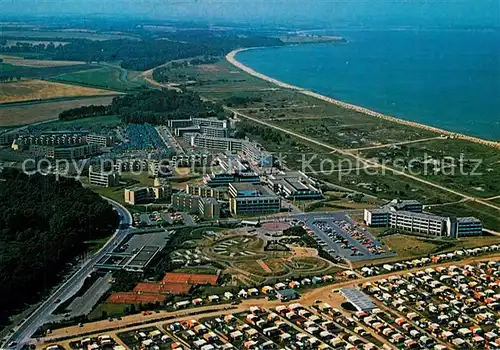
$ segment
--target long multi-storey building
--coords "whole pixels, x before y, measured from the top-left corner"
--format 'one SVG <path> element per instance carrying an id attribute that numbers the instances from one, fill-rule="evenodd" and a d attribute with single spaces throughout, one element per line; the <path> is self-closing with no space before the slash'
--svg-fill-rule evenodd
<path id="1" fill-rule="evenodd" d="M 374 227 L 388 227 L 401 230 L 439 236 L 457 237 L 482 235 L 483 227 L 481 221 L 473 217 L 462 217 L 456 218 L 439 216 L 433 214 L 423 213 L 422 204 L 416 201 L 392 201 L 381 208 L 364 210 L 364 219 L 367 225 Z"/>
<path id="2" fill-rule="evenodd" d="M 189 118 L 191 119 L 173 120 L 169 120 L 167 125 L 172 131 L 176 136 L 182 136 L 188 133 L 199 133 L 207 136 L 214 137 L 227 137 L 229 133 L 228 122 L 225 120 L 221 120 L 214 118 Z"/>
<path id="3" fill-rule="evenodd" d="M 274 155 L 266 151 L 262 146 L 257 143 L 253 142 L 249 140 L 242 141 L 242 148 L 241 153 L 242 157 L 246 159 L 250 162 L 256 164 L 261 167 L 273 167 L 275 160 Z"/>
<path id="4" fill-rule="evenodd" d="M 406 231 L 428 234 L 439 236 L 446 235 L 446 218 L 434 215 L 405 211 L 394 211 L 389 214 L 389 227 Z"/>
<path id="5" fill-rule="evenodd" d="M 188 134 L 184 135 L 184 140 L 190 144 L 190 146 L 203 149 L 215 151 L 226 152 L 238 152 L 242 150 L 243 140 L 234 138 L 216 137 L 208 136 L 197 133 L 195 134 Z"/>
<path id="6" fill-rule="evenodd" d="M 230 196 L 229 205 L 231 213 L 236 215 L 247 214 L 263 214 L 276 213 L 281 210 L 281 203 L 280 198 L 268 189 L 262 186 L 245 183 L 229 183 L 229 194 Z"/>
<path id="7" fill-rule="evenodd" d="M 206 174 L 203 179 L 204 184 L 211 187 L 220 187 L 227 186 L 231 183 L 241 183 L 260 184 L 260 177 L 256 174 L 252 172 L 245 172 L 243 173 L 236 172 L 232 173 L 218 173 Z"/>

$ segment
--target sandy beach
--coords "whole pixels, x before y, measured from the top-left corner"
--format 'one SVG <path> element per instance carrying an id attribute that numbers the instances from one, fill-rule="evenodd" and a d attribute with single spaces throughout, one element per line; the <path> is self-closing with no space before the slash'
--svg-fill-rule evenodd
<path id="1" fill-rule="evenodd" d="M 295 90 L 301 93 L 344 108 L 382 119 L 400 124 L 418 128 L 434 132 L 451 137 L 462 139 L 491 147 L 500 149 L 500 142 L 492 141 L 457 133 L 423 124 L 402 119 L 387 115 L 359 106 L 340 101 L 324 95 L 296 86 L 282 82 L 258 72 L 238 61 L 236 57 L 238 53 L 257 48 L 244 48 L 235 50 L 226 55 L 226 60 L 236 67 L 257 78 L 267 81 L 282 88 Z"/>

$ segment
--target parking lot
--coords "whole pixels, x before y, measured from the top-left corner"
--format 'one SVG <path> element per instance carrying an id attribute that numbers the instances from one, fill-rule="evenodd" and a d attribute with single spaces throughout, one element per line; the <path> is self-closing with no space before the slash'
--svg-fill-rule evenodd
<path id="1" fill-rule="evenodd" d="M 303 218 L 307 228 L 314 234 L 314 237 L 323 248 L 332 255 L 337 255 L 351 261 L 358 261 L 396 256 L 395 252 L 392 252 L 380 242 L 375 239 L 370 233 L 363 228 L 356 226 L 352 220 L 347 216 L 343 214 L 326 214 L 319 216 L 307 216 Z"/>

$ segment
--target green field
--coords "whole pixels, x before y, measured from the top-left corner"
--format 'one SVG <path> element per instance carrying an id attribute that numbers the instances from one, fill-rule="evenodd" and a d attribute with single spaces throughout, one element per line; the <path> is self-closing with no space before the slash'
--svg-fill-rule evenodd
<path id="1" fill-rule="evenodd" d="M 56 81 L 77 84 L 87 86 L 97 87 L 120 91 L 128 91 L 137 89 L 144 85 L 138 78 L 138 72 L 123 73 L 119 68 L 112 66 L 106 66 L 100 68 L 75 72 L 67 74 L 59 75 L 53 79 Z"/>

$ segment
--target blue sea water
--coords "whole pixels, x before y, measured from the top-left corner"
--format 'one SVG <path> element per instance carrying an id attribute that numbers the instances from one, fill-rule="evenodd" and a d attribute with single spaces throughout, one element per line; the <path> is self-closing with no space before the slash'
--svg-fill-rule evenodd
<path id="1" fill-rule="evenodd" d="M 386 114 L 461 133 L 493 140 L 500 140 L 500 30 L 406 30 L 365 30 L 338 31 L 334 34 L 343 36 L 348 42 L 289 46 L 250 50 L 238 54 L 237 59 L 257 71 L 287 83 L 303 87 L 340 100 L 372 109 Z"/>

